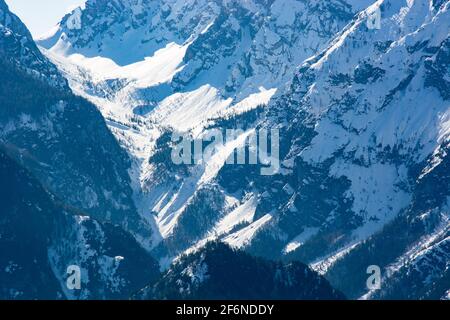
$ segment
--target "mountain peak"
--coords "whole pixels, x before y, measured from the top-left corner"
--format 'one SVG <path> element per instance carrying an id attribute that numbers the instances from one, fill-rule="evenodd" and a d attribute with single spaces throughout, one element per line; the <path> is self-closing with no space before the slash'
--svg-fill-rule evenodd
<path id="1" fill-rule="evenodd" d="M 56 67 L 45 57 L 41 53 L 35 43 L 29 31 L 19 18 L 11 12 L 4 0 L 0 0 L 0 49 L 1 59 L 16 66 L 37 78 L 45 81 L 52 86 L 62 89 L 68 89 L 68 85 L 66 80 L 62 76 Z"/>

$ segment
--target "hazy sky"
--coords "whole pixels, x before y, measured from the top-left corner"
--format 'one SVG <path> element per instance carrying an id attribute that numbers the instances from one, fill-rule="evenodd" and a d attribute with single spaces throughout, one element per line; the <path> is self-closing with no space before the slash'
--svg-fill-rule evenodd
<path id="1" fill-rule="evenodd" d="M 77 6 L 84 4 L 86 0 L 5 0 L 11 11 L 15 13 L 26 25 L 35 38 L 47 32 L 58 23 L 65 14 Z"/>

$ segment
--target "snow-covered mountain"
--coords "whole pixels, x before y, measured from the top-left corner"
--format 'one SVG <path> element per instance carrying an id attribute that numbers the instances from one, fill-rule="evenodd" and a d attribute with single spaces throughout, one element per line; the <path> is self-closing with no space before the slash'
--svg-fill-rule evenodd
<path id="1" fill-rule="evenodd" d="M 0 283 L 0 299 L 103 299 L 128 298 L 133 292 L 159 277 L 159 265 L 147 250 L 151 247 L 152 229 L 137 213 L 134 203 L 127 170 L 130 164 L 129 158 L 119 146 L 95 106 L 72 93 L 66 80 L 52 63 L 41 54 L 26 28 L 1 0 L 0 5 L 0 193 Z M 67 268 L 72 265 L 80 267 L 82 289 L 72 291 L 66 286 Z M 137 242 L 131 234 L 142 241 Z"/>
<path id="2" fill-rule="evenodd" d="M 216 1 L 118 2 L 88 1 L 85 10 L 76 10 L 63 19 L 56 34 L 38 42 L 49 49 L 45 52 L 60 68 L 68 78 L 74 90 L 97 104 L 118 138 L 136 159 L 132 175 L 135 182 L 134 189 L 143 191 L 139 207 L 146 218 L 153 219 L 153 213 L 158 212 L 156 219 L 162 238 L 170 237 L 181 216 L 204 194 L 209 193 L 210 185 L 221 166 L 213 164 L 186 176 L 173 179 L 173 174 L 159 168 L 163 164 L 150 160 L 170 150 L 168 145 L 159 146 L 174 129 L 199 135 L 209 119 L 224 118 L 250 111 L 268 102 L 282 84 L 291 79 L 298 64 L 318 50 L 325 48 L 327 41 L 350 21 L 353 15 L 351 6 L 342 1 L 326 2 L 315 1 L 310 3 L 293 1 L 290 6 L 284 1 L 269 2 L 261 1 Z M 242 199 L 227 197 L 230 202 L 226 208 L 219 208 L 215 218 L 232 211 Z M 71 22 L 76 16 L 80 22 L 75 29 Z M 198 238 L 209 230 L 204 229 L 193 237 Z M 221 201 L 224 205 L 225 194 L 220 190 Z M 122 48 L 133 47 L 132 54 Z M 183 248 L 190 243 L 182 243 Z"/>
<path id="3" fill-rule="evenodd" d="M 69 204 L 78 208 L 100 220 L 119 224 L 142 240 L 142 244 L 148 248 L 152 247 L 152 226 L 147 223 L 137 214 L 129 177 L 130 160 L 108 129 L 103 118 L 95 106 L 72 93 L 67 81 L 53 64 L 40 52 L 27 29 L 17 17 L 9 11 L 4 1 L 0 1 L 1 18 L 0 23 L 0 63 L 2 67 L 0 90 L 1 107 L 0 114 L 0 142 L 6 146 L 9 154 L 29 170 L 53 193 Z"/>
<path id="4" fill-rule="evenodd" d="M 73 90 L 91 101 L 99 108 L 114 135 L 133 159 L 130 177 L 135 203 L 142 217 L 157 228 L 159 235 L 153 237 L 153 253 L 169 263 L 179 253 L 199 247 L 211 239 L 218 239 L 257 255 L 308 262 L 351 298 L 441 298 L 448 289 L 448 224 L 450 189 L 447 170 L 450 127 L 449 12 L 450 2 L 445 0 L 373 1 L 230 0 L 88 1 L 85 9 L 77 9 L 64 17 L 54 34 L 38 42 L 44 52 L 68 79 Z M 225 161 L 250 133 L 261 128 L 279 128 L 282 168 L 273 176 L 260 176 L 258 166 L 225 166 Z M 241 135 L 230 141 L 207 162 L 197 166 L 177 166 L 170 161 L 172 132 L 184 132 L 199 140 L 216 129 L 224 130 L 242 128 Z M 367 267 L 373 264 L 381 266 L 385 285 L 381 291 L 369 292 L 366 287 Z M 374 27 L 371 20 L 379 12 L 381 25 Z"/>
<path id="5" fill-rule="evenodd" d="M 275 102 L 270 112 L 276 122 L 287 109 L 284 118 L 290 126 L 292 144 L 286 158 L 294 162 L 292 175 L 289 182 L 296 191 L 273 227 L 272 234 L 287 233 L 289 238 L 295 235 L 299 227 L 317 228 L 312 236 L 307 230 L 289 245 L 290 258 L 314 262 L 315 268 L 327 274 L 330 280 L 350 296 L 358 296 L 366 289 L 364 282 L 368 262 L 385 268 L 386 282 L 397 277 L 391 271 L 392 264 L 405 273 L 408 266 L 400 263 L 412 259 L 412 249 L 425 243 L 422 253 L 434 251 L 443 264 L 436 264 L 436 272 L 423 271 L 424 288 L 436 281 L 444 283 L 449 261 L 446 251 L 431 249 L 447 237 L 440 229 L 448 227 L 448 199 L 449 193 L 448 174 L 443 171 L 449 140 L 449 58 L 448 54 L 449 32 L 449 2 L 416 1 L 412 2 L 379 1 L 365 11 L 337 36 L 329 48 L 308 60 L 300 69 L 286 94 Z M 381 30 L 368 29 L 365 15 L 379 7 L 382 14 Z M 420 278 L 409 275 L 410 287 L 417 286 Z M 406 297 L 398 292 L 391 292 L 390 297 Z M 410 297 L 426 297 L 416 291 Z M 410 228 L 410 221 L 415 221 L 417 229 Z M 431 176 L 426 189 L 422 186 Z M 431 223 L 425 218 L 432 215 Z M 401 292 L 408 292 L 406 285 Z"/>
<path id="6" fill-rule="evenodd" d="M 0 5 L 0 51 L 2 55 L 2 59 L 8 60 L 8 62 L 37 78 L 44 79 L 53 87 L 68 88 L 67 81 L 61 75 L 57 68 L 44 57 L 39 51 L 28 30 L 23 24 L 18 17 L 11 13 L 5 2 L 1 0 Z"/>
<path id="7" fill-rule="evenodd" d="M 0 0 L 2 18 L 0 26 L 4 32 L 0 34 L 0 106 L 0 246 L 0 299 L 122 299 L 137 297 L 135 293 L 142 288 L 152 288 L 158 279 L 158 286 L 176 289 L 170 278 L 160 277 L 159 265 L 149 252 L 160 240 L 152 218 L 147 224 L 138 214 L 134 203 L 141 204 L 140 189 L 128 175 L 130 164 L 129 158 L 118 145 L 95 106 L 72 93 L 65 79 L 53 64 L 39 52 L 25 26 L 8 9 L 4 2 Z M 263 266 L 260 271 L 269 281 L 257 284 L 258 295 L 264 296 L 318 299 L 331 298 L 343 298 L 342 294 L 332 288 L 325 279 L 301 263 L 283 264 L 260 260 L 229 248 L 223 244 L 210 244 L 206 253 L 213 258 L 209 275 L 215 282 L 207 282 L 211 290 L 217 290 L 224 278 L 220 277 L 221 268 L 245 262 L 241 267 L 251 274 L 255 264 Z M 79 276 L 80 288 L 71 288 L 67 283 L 77 268 L 80 272 Z M 241 288 L 231 286 L 228 295 L 236 297 L 243 294 Z M 229 265 L 219 266 L 224 257 Z M 301 292 L 296 286 L 299 282 L 303 283 Z M 143 296 L 152 300 L 158 296 Z M 197 255 L 192 255 L 189 259 L 196 259 Z M 131 186 L 135 187 L 134 195 Z"/>

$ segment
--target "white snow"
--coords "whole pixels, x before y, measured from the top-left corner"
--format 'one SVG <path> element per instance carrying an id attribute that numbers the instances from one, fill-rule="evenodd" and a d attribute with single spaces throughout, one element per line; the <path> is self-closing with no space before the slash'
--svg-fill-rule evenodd
<path id="1" fill-rule="evenodd" d="M 172 232 L 177 223 L 179 218 L 195 195 L 198 190 L 215 178 L 220 169 L 224 166 L 226 161 L 232 152 L 244 144 L 247 138 L 254 130 L 249 130 L 236 137 L 236 139 L 226 142 L 222 147 L 220 145 L 209 161 L 202 165 L 198 165 L 189 177 L 184 180 L 178 185 L 178 189 L 174 192 L 172 191 L 162 190 L 160 194 L 158 190 L 153 190 L 153 196 L 158 199 L 151 211 L 158 212 L 157 219 L 157 224 L 161 235 L 165 238 L 169 236 Z"/>
<path id="2" fill-rule="evenodd" d="M 227 108 L 232 104 L 232 99 L 230 98 L 223 100 L 218 90 L 210 85 L 204 85 L 196 90 L 184 93 L 176 93 L 162 101 L 158 106 L 153 113 L 155 121 L 159 124 L 177 129 L 179 131 L 183 132 L 199 126 L 203 123 L 210 117 L 222 110 Z"/>
<path id="3" fill-rule="evenodd" d="M 318 259 L 317 261 L 310 264 L 310 267 L 315 271 L 322 275 L 326 274 L 329 268 L 333 266 L 337 261 L 341 259 L 350 252 L 357 247 L 359 243 L 354 243 L 352 244 L 347 246 L 341 249 L 336 252 L 329 255 L 327 257 Z"/>
<path id="4" fill-rule="evenodd" d="M 161 83 L 169 82 L 177 72 L 183 69 L 181 65 L 185 54 L 189 44 L 183 45 L 179 45 L 173 42 L 168 44 L 165 48 L 156 51 L 154 55 L 138 62 L 124 66 L 119 66 L 111 59 L 99 56 L 89 58 L 77 53 L 69 55 L 65 58 L 70 62 L 83 68 L 89 71 L 91 75 L 96 82 L 112 79 L 126 79 L 130 81 L 134 81 L 134 86 L 140 88 L 151 87 Z M 57 55 L 61 55 L 60 49 L 56 48 L 50 50 L 50 52 Z"/>
<path id="5" fill-rule="evenodd" d="M 68 29 L 71 30 L 77 29 L 77 30 L 81 29 L 82 25 L 81 19 L 82 15 L 82 9 L 79 7 L 72 12 L 70 17 L 67 20 L 66 24 Z"/>
<path id="6" fill-rule="evenodd" d="M 352 212 L 364 218 L 365 224 L 353 231 L 353 235 L 358 239 L 364 239 L 372 235 L 381 229 L 384 225 L 392 220 L 402 208 L 406 207 L 411 199 L 409 194 L 406 190 L 402 190 L 400 186 L 406 183 L 407 179 L 407 172 L 406 167 L 397 168 L 393 165 L 375 163 L 371 167 L 366 167 L 344 163 L 344 161 L 338 161 L 332 166 L 331 175 L 336 177 L 345 176 L 351 181 L 351 186 L 346 195 L 349 200 L 353 200 Z"/>
<path id="7" fill-rule="evenodd" d="M 261 218 L 250 225 L 228 236 L 224 240 L 224 242 L 235 248 L 241 248 L 247 246 L 253 238 L 258 231 L 272 219 L 272 215 L 267 214 Z"/>
<path id="8" fill-rule="evenodd" d="M 284 247 L 283 253 L 286 254 L 296 250 L 302 246 L 306 241 L 316 234 L 320 230 L 317 228 L 305 228 L 305 230 L 297 236 Z"/>
<path id="9" fill-rule="evenodd" d="M 259 106 L 268 104 L 276 93 L 277 92 L 277 88 L 268 89 L 268 90 L 263 87 L 259 87 L 259 92 L 251 94 L 247 97 L 241 101 L 235 104 L 227 109 L 220 111 L 217 116 L 225 118 L 228 116 L 237 115 L 247 112 Z"/>
<path id="10" fill-rule="evenodd" d="M 218 235 L 226 234 L 232 230 L 236 226 L 242 223 L 251 223 L 254 217 L 256 209 L 256 200 L 254 196 L 251 197 L 219 221 L 214 228 L 214 233 Z"/>
<path id="11" fill-rule="evenodd" d="M 219 146 L 217 150 L 205 164 L 204 172 L 200 179 L 200 184 L 205 184 L 209 182 L 214 178 L 215 178 L 220 170 L 225 164 L 227 160 L 234 151 L 244 146 L 247 140 L 250 135 L 255 134 L 255 130 L 251 129 L 239 135 L 230 141 L 228 136 L 227 140 L 223 146 Z"/>

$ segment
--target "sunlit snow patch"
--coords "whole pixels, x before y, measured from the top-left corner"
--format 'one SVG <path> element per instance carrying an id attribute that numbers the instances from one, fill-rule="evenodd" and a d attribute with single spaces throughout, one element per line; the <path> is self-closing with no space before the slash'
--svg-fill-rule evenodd
<path id="1" fill-rule="evenodd" d="M 235 233 L 230 235 L 223 240 L 231 246 L 237 248 L 241 248 L 247 245 L 254 237 L 258 230 L 268 223 L 272 218 L 271 214 L 267 214 L 261 218 L 247 227 L 238 231 Z"/>
<path id="2" fill-rule="evenodd" d="M 231 231 L 233 228 L 242 223 L 251 223 L 254 217 L 256 209 L 256 201 L 255 197 L 252 197 L 235 209 L 216 224 L 214 231 L 218 234 L 225 234 Z"/>
<path id="3" fill-rule="evenodd" d="M 133 86 L 142 88 L 155 86 L 155 85 L 171 81 L 174 75 L 182 69 L 182 62 L 189 44 L 183 45 L 179 45 L 175 43 L 169 43 L 166 47 L 155 52 L 154 56 L 147 57 L 142 61 L 124 66 L 119 66 L 111 59 L 99 56 L 90 58 L 84 56 L 80 54 L 72 54 L 67 57 L 69 61 L 88 70 L 95 80 L 100 81 L 111 79 L 127 79 L 135 82 Z M 62 51 L 65 51 L 57 45 L 49 51 L 63 56 Z"/>
<path id="4" fill-rule="evenodd" d="M 306 241 L 316 234 L 320 230 L 317 228 L 306 228 L 305 230 L 296 237 L 290 242 L 287 244 L 283 251 L 286 254 L 296 250 L 302 246 Z"/>

